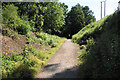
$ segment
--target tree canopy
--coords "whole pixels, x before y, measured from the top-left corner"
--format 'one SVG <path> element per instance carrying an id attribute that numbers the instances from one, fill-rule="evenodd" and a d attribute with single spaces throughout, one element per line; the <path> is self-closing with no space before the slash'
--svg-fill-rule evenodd
<path id="1" fill-rule="evenodd" d="M 37 32 L 46 32 L 50 34 L 53 34 L 66 37 L 69 38 L 76 33 L 86 25 L 88 25 L 90 23 L 95 21 L 95 17 L 93 16 L 93 12 L 90 10 L 88 6 L 86 6 L 84 7 L 79 4 L 76 5 L 72 7 L 70 11 L 68 11 L 68 7 L 65 3 L 51 2 L 43 2 L 45 3 L 39 2 L 34 3 L 30 2 L 9 2 L 7 3 L 3 3 L 3 22 L 4 23 L 8 26 L 13 28 L 14 29 L 15 29 L 19 32 L 17 33 L 25 34 L 30 30 Z"/>
<path id="2" fill-rule="evenodd" d="M 63 32 L 63 33 L 66 37 L 71 38 L 73 34 L 75 34 L 76 33 L 86 25 L 87 25 L 92 22 L 95 21 L 95 16 L 94 18 L 93 13 L 90 9 L 89 11 L 89 7 L 87 6 L 84 7 L 79 4 L 77 4 L 77 5 L 72 7 L 70 11 L 68 13 L 66 19 L 66 26 L 63 28 L 65 28 Z"/>
<path id="3" fill-rule="evenodd" d="M 62 32 L 60 30 L 61 28 L 65 23 L 65 20 L 64 11 L 63 7 L 59 6 L 61 5 L 57 3 L 48 3 L 47 6 L 47 10 L 45 12 L 44 18 L 45 22 L 44 20 L 44 27 L 43 25 L 44 31 L 45 31 L 52 34 L 57 33 L 55 34 L 60 33 Z"/>
<path id="4" fill-rule="evenodd" d="M 82 9 L 85 17 L 85 25 L 87 25 L 91 23 L 91 22 L 95 22 L 96 20 L 94 16 L 93 17 L 94 12 L 93 14 L 92 10 L 90 10 L 88 6 L 83 7 L 82 5 Z"/>

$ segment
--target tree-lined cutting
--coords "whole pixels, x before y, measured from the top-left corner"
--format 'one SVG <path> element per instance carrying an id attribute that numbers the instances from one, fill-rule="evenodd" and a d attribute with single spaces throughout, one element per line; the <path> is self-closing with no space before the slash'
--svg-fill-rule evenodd
<path id="1" fill-rule="evenodd" d="M 88 6 L 82 6 L 78 4 L 72 7 L 70 11 L 68 11 L 68 7 L 65 3 L 53 2 L 34 2 L 36 3 L 30 2 L 3 2 L 1 6 L 2 6 L 2 34 L 0 34 L 0 36 L 3 40 L 2 47 L 3 52 L 2 53 L 2 77 L 5 78 L 33 78 L 38 73 L 41 68 L 45 66 L 50 59 L 52 60 L 51 58 L 61 46 L 61 44 L 65 45 L 67 43 L 63 43 L 66 39 L 67 38 L 72 38 L 72 42 L 79 44 L 82 51 L 83 52 L 78 52 L 79 54 L 78 59 L 80 66 L 79 76 L 83 78 L 106 78 L 110 77 L 118 78 L 119 76 L 119 65 L 120 67 L 119 60 L 120 59 L 119 52 L 119 42 L 120 44 L 118 25 L 119 27 L 120 19 L 120 12 L 117 12 L 98 21 L 97 22 L 95 18 L 93 15 L 94 13 L 90 10 Z M 65 60 L 71 60 L 72 56 L 72 55 L 68 58 L 67 59 L 66 55 L 72 54 L 76 55 L 76 52 L 77 47 L 71 46 L 74 44 L 70 42 L 71 45 L 62 48 L 63 54 L 61 54 L 66 57 L 64 59 Z M 59 57 L 59 58 L 63 63 L 65 62 L 61 60 L 62 58 Z M 53 75 L 52 75 L 53 78 L 57 76 Z M 77 61 L 77 58 L 75 57 L 73 61 L 76 59 Z M 71 49 L 71 51 L 65 51 L 68 50 Z M 69 72 L 73 71 L 69 69 Z M 60 75 L 62 74 L 66 74 L 64 73 L 60 73 Z M 71 48 L 73 47 L 76 48 L 76 49 Z M 69 76 L 73 74 L 69 74 Z M 71 65 L 71 63 L 68 64 Z M 57 54 L 58 55 L 61 53 Z M 64 68 L 67 69 L 69 68 Z M 66 71 L 68 74 L 67 70 Z"/>

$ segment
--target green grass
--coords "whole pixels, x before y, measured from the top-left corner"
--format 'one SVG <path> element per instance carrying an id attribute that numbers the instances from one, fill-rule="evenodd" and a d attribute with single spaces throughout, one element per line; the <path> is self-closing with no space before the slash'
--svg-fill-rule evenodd
<path id="1" fill-rule="evenodd" d="M 82 41 L 86 41 L 87 43 L 85 47 L 86 47 L 83 52 L 81 52 L 79 57 L 78 58 L 79 62 L 81 62 L 79 69 L 80 69 L 79 72 L 81 78 L 119 78 L 120 74 L 119 75 L 120 69 L 119 70 L 120 64 L 120 33 L 119 29 L 120 21 L 120 12 L 115 12 L 115 13 L 111 15 L 106 17 L 103 19 L 96 22 L 90 24 L 86 26 L 76 34 L 74 36 L 73 34 L 72 40 L 77 43 L 80 44 L 81 44 Z"/>
<path id="2" fill-rule="evenodd" d="M 108 16 L 104 18 L 103 19 L 92 23 L 88 25 L 83 28 L 76 34 L 72 36 L 72 41 L 79 44 L 83 41 L 85 41 L 89 38 L 91 37 L 89 36 L 93 36 L 94 34 L 97 35 L 98 34 L 99 36 L 98 31 L 99 33 L 102 29 L 103 24 L 104 26 L 104 22 L 108 17 Z"/>

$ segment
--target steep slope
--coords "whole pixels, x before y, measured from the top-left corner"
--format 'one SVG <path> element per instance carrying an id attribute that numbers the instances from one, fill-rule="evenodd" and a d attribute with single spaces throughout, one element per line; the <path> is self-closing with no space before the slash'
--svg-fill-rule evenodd
<path id="1" fill-rule="evenodd" d="M 86 41 L 89 37 L 90 39 L 90 36 L 94 37 L 99 35 L 99 34 L 103 27 L 106 21 L 106 19 L 110 18 L 108 16 L 104 18 L 103 19 L 92 23 L 88 25 L 83 28 L 76 34 L 72 36 L 72 41 L 76 43 L 80 44 L 84 41 Z"/>
<path id="2" fill-rule="evenodd" d="M 62 38 L 58 37 L 59 36 L 52 35 L 45 33 L 41 32 L 33 32 L 31 31 L 25 35 L 18 34 L 16 31 L 14 31 L 11 29 L 2 25 L 2 34 L 0 34 L 0 36 L 2 39 L 2 78 L 25 78 L 25 77 L 29 78 L 34 77 L 35 74 L 37 73 L 38 69 L 45 65 L 52 55 L 56 53 L 56 52 L 60 47 L 64 41 L 66 39 Z"/>
<path id="3" fill-rule="evenodd" d="M 87 43 L 84 49 L 84 52 L 81 53 L 79 57 L 79 60 L 83 62 L 81 63 L 80 68 L 80 76 L 84 78 L 86 77 L 91 78 L 119 78 L 120 74 L 119 75 L 120 69 L 120 45 L 120 32 L 119 28 L 120 24 L 120 12 L 115 12 L 114 14 L 107 17 L 101 20 L 94 23 L 92 23 L 85 27 L 80 31 L 72 37 L 73 41 L 79 44 L 81 44 L 82 41 L 85 41 Z"/>

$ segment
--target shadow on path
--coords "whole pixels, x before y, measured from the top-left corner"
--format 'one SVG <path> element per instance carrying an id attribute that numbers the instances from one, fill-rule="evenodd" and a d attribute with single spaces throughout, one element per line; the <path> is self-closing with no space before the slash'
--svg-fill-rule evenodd
<path id="1" fill-rule="evenodd" d="M 34 77 L 37 78 L 76 78 L 78 77 L 77 68 L 78 61 L 77 60 L 77 55 L 78 57 L 77 51 L 79 51 L 79 46 L 75 45 L 72 41 L 73 40 L 70 39 L 66 40 L 56 53 L 50 60 L 42 70 L 41 68 L 41 71 Z"/>
<path id="2" fill-rule="evenodd" d="M 78 66 L 74 66 L 76 67 L 69 68 L 61 72 L 57 73 L 50 77 L 51 78 L 79 78 L 79 74 L 78 76 L 79 70 L 78 71 L 79 67 Z"/>
<path id="3" fill-rule="evenodd" d="M 43 69 L 42 72 L 51 72 L 57 70 L 57 68 L 58 68 L 60 64 L 48 64 L 50 65 L 46 65 Z"/>

